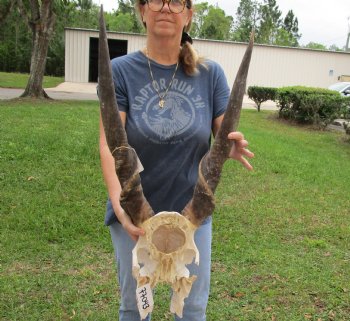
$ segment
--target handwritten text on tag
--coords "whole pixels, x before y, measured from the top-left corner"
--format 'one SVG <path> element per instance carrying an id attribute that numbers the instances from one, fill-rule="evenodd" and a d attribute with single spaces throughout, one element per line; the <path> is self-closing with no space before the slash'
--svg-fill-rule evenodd
<path id="1" fill-rule="evenodd" d="M 140 315 L 143 320 L 148 314 L 148 313 L 152 312 L 154 304 L 152 291 L 150 286 L 151 285 L 147 284 L 143 286 L 136 289 L 137 302 Z"/>

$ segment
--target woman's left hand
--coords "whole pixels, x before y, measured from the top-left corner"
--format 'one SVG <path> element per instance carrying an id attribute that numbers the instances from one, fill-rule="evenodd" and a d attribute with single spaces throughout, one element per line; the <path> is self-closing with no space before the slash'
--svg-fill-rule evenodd
<path id="1" fill-rule="evenodd" d="M 244 135 L 242 133 L 238 132 L 232 132 L 227 135 L 230 140 L 234 140 L 234 143 L 230 152 L 229 157 L 238 161 L 243 164 L 244 167 L 249 170 L 253 170 L 252 166 L 245 157 L 249 158 L 253 158 L 254 157 L 254 153 L 253 153 L 247 149 L 248 143 L 248 141 L 244 139 Z"/>

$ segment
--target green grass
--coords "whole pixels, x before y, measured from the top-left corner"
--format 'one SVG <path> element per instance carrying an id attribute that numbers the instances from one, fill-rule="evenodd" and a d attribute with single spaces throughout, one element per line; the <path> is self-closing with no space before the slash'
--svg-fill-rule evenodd
<path id="1" fill-rule="evenodd" d="M 25 89 L 30 74 L 12 73 L 0 72 L 0 87 L 7 88 L 16 88 Z M 64 82 L 64 77 L 60 77 L 44 76 L 43 87 L 46 88 L 50 88 L 55 87 L 61 83 Z"/>
<path id="2" fill-rule="evenodd" d="M 227 162 L 217 193 L 217 207 L 214 217 L 211 293 L 208 308 L 208 321 L 247 320 L 260 321 L 273 320 L 291 321 L 312 320 L 350 320 L 350 147 L 340 134 L 314 131 L 299 127 L 293 127 L 278 121 L 270 113 L 245 110 L 242 115 L 241 127 L 256 155 L 252 162 L 256 171 L 249 173 L 234 162 Z M 1 233 L 0 242 L 0 320 L 117 320 L 119 299 L 111 244 L 108 229 L 103 226 L 104 210 L 106 195 L 99 164 L 98 147 L 98 102 L 39 102 L 31 100 L 0 101 L 0 229 Z M 171 320 L 167 286 L 159 286 L 156 292 L 156 305 L 152 320 Z"/>

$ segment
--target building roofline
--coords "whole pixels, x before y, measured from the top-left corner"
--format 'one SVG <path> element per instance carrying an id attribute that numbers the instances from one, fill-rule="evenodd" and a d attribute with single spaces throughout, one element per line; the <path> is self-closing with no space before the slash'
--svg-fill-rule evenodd
<path id="1" fill-rule="evenodd" d="M 273 48 L 287 49 L 298 50 L 309 51 L 320 52 L 340 54 L 345 54 L 350 55 L 350 52 L 344 51 L 335 51 L 329 50 L 317 49 L 298 47 L 283 46 L 264 44 L 255 43 L 254 46 Z M 193 38 L 194 41 L 212 42 L 230 44 L 246 45 L 249 43 L 247 42 L 241 42 L 225 40 L 206 39 L 200 38 Z M 107 31 L 107 34 L 117 34 L 126 35 L 139 36 L 146 37 L 146 34 L 138 33 L 125 32 Z M 67 30 L 87 32 L 99 32 L 99 30 L 95 29 L 65 27 L 64 29 Z"/>

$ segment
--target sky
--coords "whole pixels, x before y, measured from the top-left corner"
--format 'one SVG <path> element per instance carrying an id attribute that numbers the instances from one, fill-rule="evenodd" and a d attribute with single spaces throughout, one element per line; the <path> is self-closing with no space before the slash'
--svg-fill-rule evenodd
<path id="1" fill-rule="evenodd" d="M 348 32 L 350 32 L 350 0 L 277 0 L 277 4 L 282 12 L 284 18 L 289 10 L 293 10 L 294 14 L 298 19 L 299 23 L 299 31 L 302 35 L 299 41 L 300 45 L 305 45 L 311 42 L 315 42 L 323 44 L 328 47 L 334 44 L 341 48 L 345 46 Z M 206 1 L 214 5 L 216 4 L 226 12 L 226 15 L 234 16 L 240 0 L 193 0 L 198 3 Z M 104 11 L 111 11 L 117 8 L 117 0 L 93 0 L 97 4 L 104 4 Z"/>

